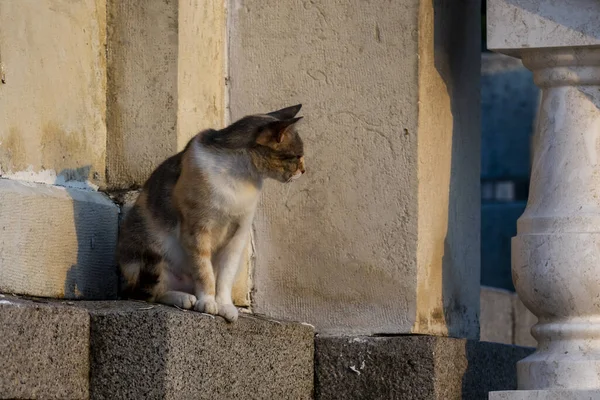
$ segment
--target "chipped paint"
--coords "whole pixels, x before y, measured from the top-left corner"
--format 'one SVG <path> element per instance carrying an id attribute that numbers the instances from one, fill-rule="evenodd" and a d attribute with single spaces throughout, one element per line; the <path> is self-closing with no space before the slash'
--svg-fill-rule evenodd
<path id="1" fill-rule="evenodd" d="M 0 177 L 3 178 L 25 182 L 46 184 L 91 191 L 97 191 L 99 187 L 88 180 L 82 181 L 65 178 L 65 175 L 57 175 L 56 171 L 49 169 L 45 169 L 38 172 L 34 171 L 33 166 L 30 165 L 26 170 L 15 172 L 5 172 L 0 169 Z"/>

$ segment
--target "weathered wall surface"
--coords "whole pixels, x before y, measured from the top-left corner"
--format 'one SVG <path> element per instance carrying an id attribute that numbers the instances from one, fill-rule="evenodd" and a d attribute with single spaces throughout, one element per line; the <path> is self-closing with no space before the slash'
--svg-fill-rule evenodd
<path id="1" fill-rule="evenodd" d="M 150 174 L 163 160 L 181 150 L 192 136 L 202 129 L 222 126 L 224 117 L 225 57 L 224 37 L 225 31 L 225 8 L 222 0 L 213 0 L 200 3 L 190 0 L 169 1 L 161 0 L 150 0 L 141 5 L 136 2 L 108 1 L 108 116 L 107 171 L 109 188 L 123 189 L 142 185 Z"/>
<path id="2" fill-rule="evenodd" d="M 418 1 L 368 3 L 357 0 L 344 3 L 325 1 L 249 1 L 234 3 L 230 39 L 231 111 L 233 120 L 251 112 L 262 112 L 302 102 L 305 119 L 298 125 L 306 145 L 307 175 L 292 185 L 268 184 L 255 222 L 257 251 L 253 303 L 256 312 L 314 323 L 319 330 L 335 333 L 346 332 L 357 333 L 411 331 L 416 310 L 414 291 L 416 281 L 417 193 L 417 41 Z"/>
<path id="3" fill-rule="evenodd" d="M 74 2 L 66 0 L 0 0 L 0 61 L 6 79 L 0 85 L 0 172 L 3 176 L 53 183 L 57 180 L 87 180 L 96 185 L 103 185 L 105 176 L 106 132 L 105 120 L 106 98 L 106 69 L 105 46 L 106 9 L 105 0 L 83 0 Z"/>
<path id="4" fill-rule="evenodd" d="M 472 2 L 465 1 L 461 11 L 451 11 L 451 2 L 406 0 L 399 2 L 260 1 L 250 0 L 231 4 L 230 61 L 230 105 L 233 120 L 251 112 L 261 112 L 301 102 L 305 118 L 299 128 L 306 142 L 307 175 L 292 185 L 268 184 L 255 224 L 257 253 L 253 292 L 253 306 L 256 312 L 314 323 L 320 332 L 358 334 L 389 332 L 449 334 L 474 337 L 478 336 L 479 260 L 479 159 L 478 134 L 479 16 Z M 451 26 L 460 28 L 460 39 L 447 39 L 448 23 L 433 17 L 433 11 L 454 19 Z"/>
<path id="5" fill-rule="evenodd" d="M 106 127 L 106 0 L 88 0 L 76 1 L 60 0 L 20 1 L 0 0 L 0 62 L 3 78 L 0 88 L 0 176 L 0 190 L 0 291 L 40 296 L 74 298 L 116 298 L 118 282 L 114 256 L 117 234 L 118 208 L 105 196 L 92 190 L 105 185 Z M 17 180 L 40 182 L 48 185 L 16 182 Z M 53 187 L 52 184 L 72 186 L 68 189 Z"/>

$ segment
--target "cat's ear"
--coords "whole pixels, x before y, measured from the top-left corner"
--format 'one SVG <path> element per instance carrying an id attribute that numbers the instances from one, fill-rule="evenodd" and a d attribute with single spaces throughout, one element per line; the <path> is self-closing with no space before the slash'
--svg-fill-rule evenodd
<path id="1" fill-rule="evenodd" d="M 282 142 L 288 129 L 293 125 L 303 118 L 303 116 L 299 117 L 288 119 L 280 121 L 274 121 L 269 123 L 259 134 L 256 140 L 258 144 L 266 146 Z"/>
<path id="2" fill-rule="evenodd" d="M 274 117 L 280 120 L 287 120 L 295 117 L 300 110 L 303 104 L 299 104 L 294 106 L 284 108 L 279 110 L 268 113 L 267 115 Z"/>

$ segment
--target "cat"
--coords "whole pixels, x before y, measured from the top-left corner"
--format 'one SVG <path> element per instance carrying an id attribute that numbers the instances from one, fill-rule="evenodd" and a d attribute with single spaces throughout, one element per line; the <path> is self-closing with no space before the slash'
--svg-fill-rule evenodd
<path id="1" fill-rule="evenodd" d="M 182 151 L 167 159 L 155 169 L 144 185 L 134 205 L 122 221 L 117 249 L 117 259 L 124 282 L 123 296 L 154 302 L 221 316 L 231 322 L 238 319 L 238 311 L 232 301 L 232 287 L 240 265 L 242 254 L 248 243 L 253 219 L 264 180 L 269 178 L 286 183 L 296 180 L 305 172 L 303 142 L 294 126 L 303 117 L 295 117 L 303 105 L 299 104 L 266 114 L 249 115 L 220 130 L 207 129 L 194 136 Z"/>

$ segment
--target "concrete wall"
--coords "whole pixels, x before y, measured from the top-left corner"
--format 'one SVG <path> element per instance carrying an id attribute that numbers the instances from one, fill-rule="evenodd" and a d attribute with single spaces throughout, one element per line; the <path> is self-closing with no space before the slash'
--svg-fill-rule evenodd
<path id="1" fill-rule="evenodd" d="M 188 140 L 201 129 L 223 126 L 225 119 L 226 4 L 221 0 L 198 3 L 192 0 L 150 0 L 141 5 L 135 2 L 88 0 L 77 2 L 64 0 L 22 1 L 0 0 L 0 67 L 3 78 L 0 89 L 0 174 L 5 178 L 61 185 L 88 190 L 127 189 L 141 185 L 159 163 L 184 147 Z M 21 231 L 31 231 L 29 238 L 32 254 L 22 253 L 19 260 L 10 252 L 12 265 L 2 264 L 0 272 L 12 279 L 0 283 L 4 289 L 23 293 L 61 297 L 65 284 L 65 272 L 79 261 L 79 270 L 94 269 L 100 259 L 114 276 L 115 267 L 113 259 L 77 257 L 88 250 L 79 246 L 55 245 L 62 255 L 57 260 L 35 251 L 34 247 L 48 235 L 76 243 L 81 232 L 92 233 L 107 221 L 117 222 L 112 213 L 99 212 L 95 218 L 74 216 L 74 210 L 95 210 L 94 201 L 106 201 L 101 194 L 87 194 L 91 204 L 74 201 L 59 191 L 51 191 L 56 204 L 53 211 L 47 208 L 45 187 L 36 187 L 40 197 L 23 204 L 12 204 L 2 211 L 10 214 L 35 209 L 30 219 L 23 218 L 21 227 L 10 233 L 15 237 L 0 245 L 14 245 L 22 236 Z M 234 291 L 237 305 L 249 305 L 249 251 Z M 50 269 L 53 283 L 45 286 L 34 283 L 25 285 L 30 268 L 41 265 Z M 47 226 L 35 225 L 35 219 L 44 213 L 62 223 Z M 96 239 L 114 245 L 116 237 L 97 231 Z M 116 286 L 107 291 L 107 297 L 114 297 Z M 104 248 L 107 255 L 111 256 L 112 248 Z"/>
<path id="2" fill-rule="evenodd" d="M 256 261 L 252 299 L 255 312 L 310 322 L 321 332 L 358 334 L 411 332 L 478 337 L 479 227 L 479 95 L 479 14 L 475 2 L 463 1 L 460 8 L 448 1 L 350 2 L 249 0 L 232 2 L 229 43 L 230 103 L 232 118 L 302 102 L 306 118 L 299 127 L 306 143 L 308 175 L 293 185 L 268 184 L 256 220 Z"/>
<path id="3" fill-rule="evenodd" d="M 0 174 L 5 177 L 52 183 L 68 180 L 84 181 L 89 180 L 91 185 L 103 185 L 105 180 L 105 163 L 107 135 L 105 122 L 106 102 L 106 5 L 104 0 L 83 0 L 75 2 L 66 0 L 0 0 L 0 60 L 4 73 L 4 83 L 0 83 Z"/>
<path id="4" fill-rule="evenodd" d="M 361 2 L 246 0 L 228 2 L 228 21 L 223 1 L 149 0 L 141 6 L 134 2 L 45 0 L 41 2 L 0 0 L 0 54 L 8 83 L 0 84 L 2 111 L 10 125 L 1 128 L 3 165 L 15 175 L 31 164 L 33 175 L 43 169 L 68 169 L 68 179 L 90 180 L 102 189 L 128 189 L 141 185 L 158 163 L 175 152 L 199 129 L 223 125 L 230 105 L 232 119 L 300 102 L 305 104 L 302 128 L 308 163 L 308 176 L 293 185 L 268 184 L 255 224 L 256 254 L 252 299 L 255 311 L 275 317 L 308 321 L 326 333 L 421 333 L 476 338 L 478 334 L 479 230 L 479 96 L 479 15 L 474 1 L 417 0 Z M 243 269 L 236 292 L 239 304 L 247 301 L 248 269 Z M 49 226 L 49 231 L 38 230 L 34 242 L 49 234 L 73 236 L 73 232 Z M 44 139 L 47 120 L 61 128 Z M 94 229 L 101 225 L 87 219 L 82 226 Z M 27 133 L 10 133 L 14 124 Z M 69 257 L 83 250 L 69 247 Z M 34 117 L 24 110 L 33 103 Z M 63 183 L 56 178 L 45 183 Z"/>

